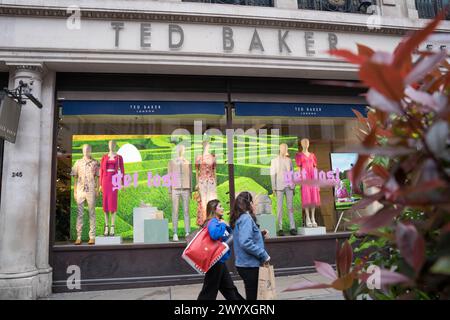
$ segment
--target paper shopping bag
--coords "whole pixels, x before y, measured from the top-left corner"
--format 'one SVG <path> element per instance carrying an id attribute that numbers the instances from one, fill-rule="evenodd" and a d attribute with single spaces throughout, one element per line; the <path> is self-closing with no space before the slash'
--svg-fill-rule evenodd
<path id="1" fill-rule="evenodd" d="M 259 268 L 258 290 L 257 295 L 257 300 L 276 300 L 276 294 L 275 279 L 273 265 L 265 264 Z"/>

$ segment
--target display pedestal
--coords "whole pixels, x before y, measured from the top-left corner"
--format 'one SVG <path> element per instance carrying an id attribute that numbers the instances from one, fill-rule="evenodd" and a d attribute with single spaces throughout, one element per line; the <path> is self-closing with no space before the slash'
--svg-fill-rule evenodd
<path id="1" fill-rule="evenodd" d="M 272 238 L 276 236 L 276 217 L 271 214 L 260 214 L 262 215 L 257 215 L 257 222 L 260 226 L 260 230 L 267 229 L 269 233 L 268 238 Z"/>
<path id="2" fill-rule="evenodd" d="M 144 243 L 168 243 L 169 239 L 168 220 L 166 219 L 161 220 L 157 219 L 144 219 Z"/>
<path id="3" fill-rule="evenodd" d="M 301 235 L 308 235 L 306 236 L 313 235 L 325 235 L 326 233 L 326 229 L 325 227 L 307 228 L 302 227 L 298 228 L 298 234 Z"/>
<path id="4" fill-rule="evenodd" d="M 95 245 L 117 245 L 122 244 L 122 240 L 121 236 L 96 236 L 95 239 Z"/>
<path id="5" fill-rule="evenodd" d="M 133 209 L 133 242 L 136 243 L 143 243 L 144 241 L 144 220 L 147 219 L 154 219 L 157 211 L 158 211 L 158 209 L 154 207 L 139 207 Z"/>

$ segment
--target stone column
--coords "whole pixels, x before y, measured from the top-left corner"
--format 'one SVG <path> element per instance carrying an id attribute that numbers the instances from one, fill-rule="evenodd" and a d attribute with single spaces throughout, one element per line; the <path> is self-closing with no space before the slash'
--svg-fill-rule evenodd
<path id="1" fill-rule="evenodd" d="M 401 9 L 400 1 L 394 0 L 381 0 L 381 4 L 382 14 L 383 17 L 403 17 Z"/>
<path id="2" fill-rule="evenodd" d="M 41 112 L 40 157 L 39 170 L 39 185 L 37 221 L 37 226 L 38 230 L 36 248 L 36 266 L 39 272 L 38 281 L 38 289 L 37 293 L 38 297 L 44 297 L 51 294 L 52 274 L 52 269 L 49 265 L 50 219 L 50 215 L 52 211 L 51 195 L 54 191 L 52 189 L 52 178 L 53 144 L 55 101 L 55 91 L 56 75 L 54 71 L 46 70 L 42 85 L 41 101 L 43 105 Z"/>
<path id="3" fill-rule="evenodd" d="M 298 4 L 297 0 L 274 0 L 274 7 L 284 9 L 298 9 Z"/>
<path id="4" fill-rule="evenodd" d="M 409 17 L 411 19 L 418 19 L 419 17 L 418 11 L 416 5 L 415 0 L 405 0 L 406 2 L 406 9 L 407 17 Z"/>
<path id="5" fill-rule="evenodd" d="M 38 298 L 39 271 L 36 265 L 38 234 L 38 213 L 40 188 L 39 179 L 39 170 L 41 151 L 41 124 L 42 111 L 33 105 L 32 101 L 28 101 L 22 107 L 17 136 L 15 145 L 5 141 L 4 155 L 1 205 L 0 210 L 0 299 L 34 299 Z M 43 71 L 43 66 L 39 64 L 10 65 L 10 89 L 18 86 L 20 80 L 31 85 L 32 93 L 37 99 L 41 99 L 41 90 Z M 22 173 L 14 176 L 13 173 Z"/>

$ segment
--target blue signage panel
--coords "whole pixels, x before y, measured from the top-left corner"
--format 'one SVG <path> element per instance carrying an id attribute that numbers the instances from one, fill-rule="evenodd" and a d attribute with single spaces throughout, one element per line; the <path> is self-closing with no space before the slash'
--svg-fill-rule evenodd
<path id="1" fill-rule="evenodd" d="M 357 117 L 351 109 L 354 109 L 360 112 L 365 116 L 367 116 L 367 110 L 366 105 L 346 104 L 338 104 L 292 103 L 261 103 L 239 102 L 235 104 L 235 114 L 238 116 L 270 116 L 293 117 Z"/>
<path id="2" fill-rule="evenodd" d="M 117 101 L 97 100 L 93 101 L 77 100 L 66 100 L 62 102 L 62 114 L 66 116 L 75 115 L 167 115 L 190 114 L 224 115 L 225 104 L 222 102 L 201 102 L 145 101 Z"/>

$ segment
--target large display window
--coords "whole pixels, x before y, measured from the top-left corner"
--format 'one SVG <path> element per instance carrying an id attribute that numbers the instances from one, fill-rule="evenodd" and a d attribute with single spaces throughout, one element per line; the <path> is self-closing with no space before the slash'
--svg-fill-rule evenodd
<path id="1" fill-rule="evenodd" d="M 349 183 L 348 172 L 354 160 L 354 155 L 335 152 L 345 145 L 356 143 L 357 122 L 351 109 L 355 108 L 364 113 L 364 106 L 261 103 L 239 103 L 229 104 L 224 101 L 137 101 L 70 100 L 61 102 L 57 146 L 57 169 L 56 243 L 81 244 L 157 243 L 182 240 L 201 226 L 206 218 L 206 202 L 216 198 L 221 201 L 226 211 L 230 212 L 230 197 L 242 191 L 251 191 L 255 197 L 255 207 L 261 227 L 267 228 L 272 236 L 295 235 L 302 230 L 326 229 L 331 232 L 336 224 L 336 210 L 344 210 L 358 199 Z M 332 187 L 298 184 L 300 179 L 320 179 L 337 182 Z M 226 112 L 227 107 L 233 107 L 234 112 Z"/>
<path id="2" fill-rule="evenodd" d="M 348 209 L 362 197 L 355 194 L 350 183 L 349 172 L 356 160 L 356 154 L 341 152 L 346 146 L 357 144 L 358 123 L 352 108 L 365 115 L 367 108 L 363 105 L 335 104 L 236 102 L 233 120 L 233 127 L 244 131 L 248 134 L 263 137 L 267 134 L 273 138 L 271 145 L 272 153 L 267 153 L 265 148 L 254 152 L 258 160 L 251 163 L 236 163 L 235 168 L 235 179 L 252 179 L 253 188 L 269 197 L 276 223 L 277 236 L 298 234 L 299 226 L 301 234 L 322 234 L 336 229 L 337 215 Z M 261 171 L 256 180 L 248 175 L 248 166 Z M 315 180 L 320 183 L 302 184 L 302 180 L 306 181 Z"/>

